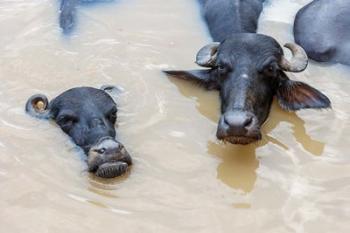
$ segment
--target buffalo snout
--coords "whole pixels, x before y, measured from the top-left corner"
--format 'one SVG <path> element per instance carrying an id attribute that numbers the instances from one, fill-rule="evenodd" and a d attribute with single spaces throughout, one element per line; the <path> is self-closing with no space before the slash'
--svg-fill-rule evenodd
<path id="1" fill-rule="evenodd" d="M 104 178 L 113 178 L 121 175 L 125 173 L 130 165 L 132 165 L 132 161 L 131 157 L 125 148 L 124 145 L 117 141 L 111 137 L 106 137 L 101 139 L 93 146 L 92 146 L 88 152 L 88 167 L 89 171 L 95 173 L 95 175 Z"/>
<path id="2" fill-rule="evenodd" d="M 246 111 L 234 110 L 236 111 L 231 111 L 224 113 L 221 117 L 219 121 L 217 132 L 217 138 L 221 140 L 236 144 L 247 144 L 261 139 L 261 135 L 260 128 L 257 117 L 252 113 Z"/>

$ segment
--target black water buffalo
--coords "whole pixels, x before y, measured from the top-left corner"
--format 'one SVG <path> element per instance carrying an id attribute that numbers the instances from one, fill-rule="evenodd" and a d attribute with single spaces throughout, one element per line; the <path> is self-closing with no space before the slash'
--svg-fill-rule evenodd
<path id="1" fill-rule="evenodd" d="M 295 41 L 300 44 L 304 48 L 311 59 L 321 62 L 335 62 L 350 65 L 350 0 L 314 0 L 299 11 L 296 16 L 294 26 L 294 33 Z"/>
<path id="2" fill-rule="evenodd" d="M 128 167 L 133 163 L 129 154 L 121 143 L 115 139 L 116 133 L 114 126 L 117 118 L 117 105 L 109 94 L 116 87 L 106 86 L 99 89 L 88 87 L 80 87 L 71 89 L 64 92 L 49 102 L 46 96 L 39 94 L 33 96 L 29 98 L 26 104 L 26 111 L 31 115 L 38 118 L 53 119 L 65 133 L 71 137 L 75 144 L 81 147 L 87 155 L 88 170 L 100 177 L 106 178 L 110 178 L 118 176 L 126 172 Z"/>
<path id="3" fill-rule="evenodd" d="M 60 9 L 59 20 L 59 24 L 62 29 L 64 34 L 68 34 L 74 29 L 76 20 L 76 12 L 78 5 L 90 4 L 98 2 L 112 2 L 115 0 L 60 0 Z"/>
<path id="4" fill-rule="evenodd" d="M 292 51 L 293 56 L 290 61 L 284 57 L 282 48 L 276 40 L 266 35 L 256 34 L 258 18 L 262 10 L 263 0 L 200 0 L 202 11 L 210 33 L 215 42 L 207 45 L 200 49 L 196 58 L 196 64 L 209 69 L 185 71 L 164 71 L 170 75 L 199 82 L 209 89 L 215 89 L 220 91 L 221 107 L 221 115 L 217 131 L 217 138 L 221 140 L 236 144 L 246 144 L 261 139 L 260 127 L 268 116 L 273 97 L 276 96 L 282 108 L 291 111 L 308 108 L 330 108 L 330 100 L 319 91 L 304 83 L 290 80 L 284 72 L 301 72 L 307 67 L 308 59 L 303 49 L 298 45 L 290 43 L 284 45 Z"/>
<path id="5" fill-rule="evenodd" d="M 65 34 L 66 34 L 72 31 L 76 18 L 76 8 L 80 0 L 61 0 L 60 5 L 59 24 Z"/>

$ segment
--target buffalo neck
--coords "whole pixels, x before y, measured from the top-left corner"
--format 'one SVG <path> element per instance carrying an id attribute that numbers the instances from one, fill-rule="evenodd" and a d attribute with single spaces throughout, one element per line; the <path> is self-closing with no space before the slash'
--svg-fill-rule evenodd
<path id="1" fill-rule="evenodd" d="M 204 18 L 207 24 L 210 33 L 214 41 L 221 42 L 236 33 L 256 33 L 258 20 L 261 12 L 263 8 L 263 4 L 264 0 L 199 0 Z"/>

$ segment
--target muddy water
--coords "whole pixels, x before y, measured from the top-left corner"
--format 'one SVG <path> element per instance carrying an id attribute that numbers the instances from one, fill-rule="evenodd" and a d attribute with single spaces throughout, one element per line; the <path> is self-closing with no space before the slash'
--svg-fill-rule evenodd
<path id="1" fill-rule="evenodd" d="M 304 80 L 326 93 L 333 102 L 333 111 L 301 111 L 296 114 L 284 112 L 275 104 L 271 116 L 264 127 L 264 137 L 261 142 L 248 146 L 223 145 L 215 139 L 219 105 L 217 93 L 205 91 L 187 82 L 168 79 L 158 71 L 164 68 L 194 68 L 194 56 L 198 49 L 210 39 L 200 18 L 196 2 L 185 0 L 126 0 L 82 6 L 78 11 L 78 25 L 74 33 L 68 37 L 62 37 L 57 24 L 57 1 L 43 0 L 3 0 L 0 4 L 0 80 L 0 232 L 163 232 L 277 232 L 350 232 L 350 204 L 350 120 L 350 69 L 339 65 L 327 66 L 311 63 L 306 73 L 289 75 L 296 80 Z M 99 180 L 87 174 L 82 154 L 58 128 L 54 123 L 30 118 L 24 112 L 23 106 L 27 98 L 34 93 L 45 93 L 50 99 L 70 87 L 86 85 L 98 87 L 103 84 L 115 84 L 124 87 L 124 92 L 117 97 L 121 112 L 118 121 L 119 136 L 133 156 L 135 163 L 130 173 L 123 178 L 107 181 Z M 268 1 L 260 25 L 260 31 L 273 36 L 282 43 L 292 40 L 291 23 L 295 13 L 308 0 Z"/>

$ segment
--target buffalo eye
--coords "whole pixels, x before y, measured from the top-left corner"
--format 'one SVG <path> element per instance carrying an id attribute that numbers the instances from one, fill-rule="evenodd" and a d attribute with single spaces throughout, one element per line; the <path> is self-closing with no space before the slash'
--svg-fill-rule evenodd
<path id="1" fill-rule="evenodd" d="M 275 77 L 277 76 L 278 66 L 276 62 L 271 62 L 273 63 L 268 64 L 263 67 L 262 73 L 267 76 L 271 77 Z"/>
<path id="2" fill-rule="evenodd" d="M 227 66 L 223 65 L 224 64 L 220 64 L 217 66 L 217 70 L 219 74 L 219 75 L 223 75 L 227 73 L 228 71 L 228 70 Z"/>
<path id="3" fill-rule="evenodd" d="M 62 115 L 58 117 L 56 121 L 59 126 L 66 132 L 70 130 L 78 120 L 76 116 L 70 115 Z"/>
<path id="4" fill-rule="evenodd" d="M 117 109 L 113 109 L 107 114 L 107 118 L 113 125 L 116 121 L 117 117 Z"/>

